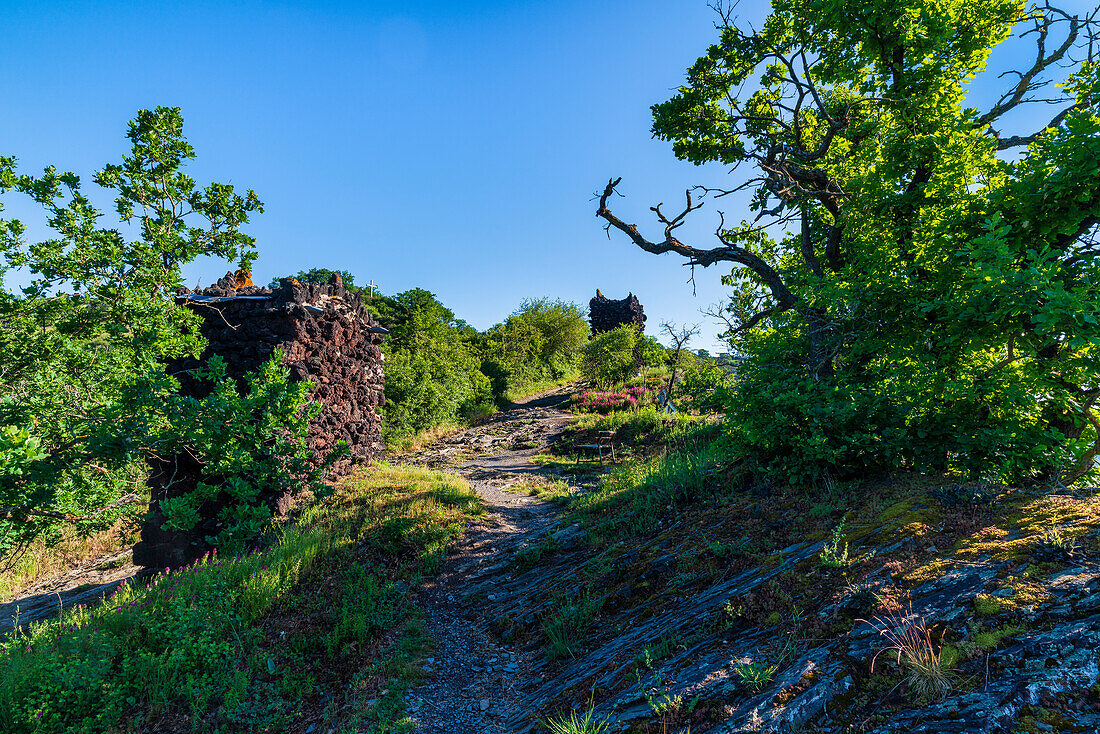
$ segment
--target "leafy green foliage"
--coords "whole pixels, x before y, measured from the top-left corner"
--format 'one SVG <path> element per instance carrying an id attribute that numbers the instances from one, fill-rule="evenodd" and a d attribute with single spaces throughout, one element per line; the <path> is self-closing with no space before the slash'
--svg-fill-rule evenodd
<path id="1" fill-rule="evenodd" d="M 489 330 L 482 341 L 482 371 L 493 380 L 493 393 L 501 397 L 507 392 L 540 382 L 561 380 L 575 371 L 581 355 L 581 351 L 588 339 L 588 326 L 584 311 L 576 304 L 546 298 L 526 300 L 502 323 Z"/>
<path id="2" fill-rule="evenodd" d="M 1100 447 L 1093 407 L 1099 386 L 1100 268 L 1094 244 L 1100 209 L 1100 65 L 1075 61 L 1074 44 L 1090 43 L 1084 34 L 1041 52 L 1038 67 L 999 77 L 1044 83 L 1056 69 L 1068 74 L 1049 125 L 1009 133 L 1035 87 L 1010 88 L 986 113 L 967 106 L 970 87 L 1005 82 L 981 76 L 993 47 L 1031 28 L 1016 44 L 1066 31 L 1055 12 L 1004 0 L 978 5 L 960 0 L 853 4 L 774 0 L 772 14 L 758 30 L 743 29 L 725 15 L 718 41 L 688 70 L 687 81 L 672 99 L 654 106 L 654 130 L 684 161 L 756 168 L 742 183 L 752 194 L 746 221 L 722 225 L 720 246 L 705 251 L 678 242 L 675 250 L 695 263 L 732 262 L 729 342 L 744 358 L 727 404 L 732 446 L 758 459 L 765 471 L 807 483 L 826 465 L 841 474 L 899 468 L 977 477 L 994 466 L 1001 480 L 1077 478 L 1092 469 Z M 601 199 L 599 215 L 630 235 L 630 229 L 606 209 L 614 180 Z M 1017 57 L 1028 66 L 1035 55 L 1030 49 Z M 661 243 L 646 243 L 649 252 L 662 252 Z"/>
<path id="3" fill-rule="evenodd" d="M 196 377 L 212 382 L 212 391 L 203 399 L 170 394 L 166 399 L 167 421 L 155 445 L 160 452 L 169 455 L 185 452 L 199 461 L 203 477 L 193 492 L 161 500 L 161 508 L 166 517 L 165 529 L 188 531 L 200 521 L 200 508 L 204 503 L 218 501 L 220 532 L 206 541 L 226 553 L 239 553 L 266 528 L 271 517 L 270 507 L 259 501 L 261 493 L 277 494 L 309 488 L 322 493 L 325 466 L 313 467 L 306 441 L 310 421 L 321 408 L 308 402 L 309 383 L 289 381 L 289 371 L 282 366 L 282 355 L 278 353 L 245 378 L 247 389 L 241 392 L 235 380 L 225 378 L 226 363 L 218 356 L 212 356 Z"/>
<path id="4" fill-rule="evenodd" d="M 845 539 L 845 525 L 843 521 L 833 530 L 818 556 L 819 562 L 823 567 L 833 569 L 842 569 L 848 567 L 853 561 L 849 555 L 849 544 Z"/>
<path id="5" fill-rule="evenodd" d="M 460 328 L 452 312 L 440 303 L 432 293 L 421 289 L 414 289 L 394 296 L 395 315 L 384 349 L 387 404 L 384 411 L 386 429 L 392 435 L 399 436 L 414 433 L 438 425 L 459 420 L 480 406 L 492 403 L 490 380 L 479 370 L 480 362 L 469 334 Z"/>
<path id="6" fill-rule="evenodd" d="M 82 191 L 79 176 L 49 167 L 39 176 L 17 174 L 14 159 L 0 157 L 0 192 L 17 191 L 43 206 L 53 238 L 27 244 L 22 222 L 0 219 L 0 277 L 12 274 L 28 283 L 16 292 L 0 287 L 0 425 L 6 438 L 0 474 L 12 480 L 0 482 L 0 552 L 36 537 L 55 538 L 62 522 L 76 523 L 88 529 L 107 526 L 129 507 L 124 500 L 140 484 L 151 438 L 164 427 L 164 401 L 174 384 L 164 376 L 163 360 L 197 354 L 204 347 L 192 313 L 175 305 L 169 296 L 181 282 L 181 267 L 201 256 L 227 258 L 247 268 L 255 257 L 254 240 L 239 230 L 262 205 L 252 190 L 239 195 L 231 185 L 216 183 L 201 188 L 181 169 L 195 154 L 183 135 L 179 108 L 142 109 L 129 127 L 130 153 L 95 175 L 95 183 L 116 193 L 117 223 L 109 224 Z M 29 435 L 15 457 L 11 436 Z M 123 227 L 136 232 L 133 240 L 123 236 Z"/>
<path id="7" fill-rule="evenodd" d="M 584 346 L 581 367 L 581 373 L 588 382 L 599 387 L 608 387 L 625 381 L 634 375 L 637 370 L 636 355 L 639 339 L 638 331 L 631 325 L 624 325 L 612 330 L 596 335 Z"/>
<path id="8" fill-rule="evenodd" d="M 737 684 L 746 691 L 752 693 L 757 693 L 773 680 L 775 674 L 778 670 L 777 666 L 769 664 L 764 661 L 754 661 L 747 663 L 739 663 L 734 669 Z"/>
<path id="9" fill-rule="evenodd" d="M 693 411 L 704 413 L 723 412 L 735 385 L 732 375 L 712 360 L 698 360 L 686 367 L 679 389 L 680 400 L 687 398 L 688 406 Z"/>

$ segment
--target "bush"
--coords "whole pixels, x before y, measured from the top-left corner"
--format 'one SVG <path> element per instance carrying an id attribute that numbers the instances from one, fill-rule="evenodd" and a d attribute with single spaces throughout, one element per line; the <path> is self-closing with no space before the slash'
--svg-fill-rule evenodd
<path id="1" fill-rule="evenodd" d="M 639 335 L 633 326 L 625 325 L 593 337 L 584 347 L 581 365 L 581 373 L 587 381 L 599 387 L 607 387 L 626 381 L 637 372 L 636 350 L 639 340 Z"/>
<path id="2" fill-rule="evenodd" d="M 202 466 L 202 479 L 192 492 L 161 500 L 160 507 L 166 518 L 165 529 L 188 531 L 202 520 L 200 509 L 207 502 L 220 501 L 223 505 L 218 517 L 221 532 L 205 540 L 226 553 L 241 553 L 266 529 L 272 510 L 261 500 L 261 494 L 276 494 L 306 488 L 321 490 L 325 466 L 313 467 L 306 439 L 310 421 L 321 408 L 308 402 L 309 383 L 289 381 L 289 370 L 282 366 L 282 355 L 278 351 L 259 369 L 245 376 L 247 390 L 240 394 L 236 380 L 226 377 L 226 364 L 220 356 L 213 356 L 195 376 L 213 382 L 212 392 L 203 399 L 170 394 L 167 405 L 169 418 L 156 445 L 165 456 L 186 452 Z M 345 443 L 330 457 L 347 448 Z"/>
<path id="3" fill-rule="evenodd" d="M 390 336 L 382 347 L 386 356 L 384 428 L 388 438 L 409 435 L 446 423 L 455 422 L 492 403 L 492 388 L 489 378 L 479 370 L 480 364 L 470 335 L 454 317 L 453 313 L 439 302 L 433 294 L 421 289 L 413 289 L 392 298 L 394 317 Z"/>
<path id="4" fill-rule="evenodd" d="M 702 413 L 710 413 L 723 411 L 730 392 L 735 387 L 732 375 L 713 361 L 704 361 L 687 367 L 678 392 L 680 400 L 689 399 L 691 410 Z"/>
<path id="5" fill-rule="evenodd" d="M 544 298 L 527 300 L 501 324 L 494 327 L 486 334 L 482 344 L 482 371 L 493 380 L 493 392 L 499 399 L 510 391 L 516 391 L 537 383 L 562 380 L 574 373 L 581 356 L 581 351 L 588 339 L 588 326 L 583 310 L 576 304 Z"/>

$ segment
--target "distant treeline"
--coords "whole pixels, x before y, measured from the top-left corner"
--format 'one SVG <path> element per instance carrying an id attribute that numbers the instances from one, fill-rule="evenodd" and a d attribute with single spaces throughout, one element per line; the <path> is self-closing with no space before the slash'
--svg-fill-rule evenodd
<path id="1" fill-rule="evenodd" d="M 389 296 L 357 286 L 353 273 L 316 268 L 298 273 L 294 277 L 303 282 L 327 282 L 334 273 L 341 277 L 346 287 L 361 294 L 367 307 L 390 332 L 385 344 L 386 404 L 383 409 L 386 438 L 391 440 L 447 423 L 463 422 L 491 412 L 525 390 L 539 385 L 565 379 L 576 373 L 590 333 L 584 309 L 576 304 L 549 298 L 534 298 L 526 300 L 502 322 L 482 332 L 475 329 L 442 304 L 432 292 L 417 288 Z"/>

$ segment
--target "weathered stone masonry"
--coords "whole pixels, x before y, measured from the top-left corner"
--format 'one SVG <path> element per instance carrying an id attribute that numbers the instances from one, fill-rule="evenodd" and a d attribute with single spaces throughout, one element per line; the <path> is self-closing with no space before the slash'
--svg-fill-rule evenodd
<path id="1" fill-rule="evenodd" d="M 328 284 L 306 284 L 284 278 L 276 289 L 253 287 L 234 288 L 234 276 L 228 275 L 212 287 L 201 291 L 179 290 L 177 300 L 203 316 L 201 331 L 210 344 L 203 358 L 217 353 L 226 361 L 228 376 L 239 379 L 257 368 L 279 349 L 293 379 L 311 382 L 310 398 L 322 405 L 322 412 L 311 422 L 308 439 L 313 461 L 319 465 L 325 453 L 343 439 L 350 448 L 350 456 L 337 462 L 330 475 L 340 476 L 382 452 L 380 418 L 375 409 L 385 403 L 381 345 L 385 332 L 367 312 L 359 296 L 346 290 L 338 278 Z M 200 476 L 199 465 L 185 453 L 152 463 L 149 481 L 152 497 L 150 512 L 134 551 L 134 562 L 149 569 L 184 566 L 209 550 L 204 538 L 217 532 L 218 501 L 207 503 L 201 510 L 203 521 L 188 533 L 161 530 L 164 518 L 159 511 L 160 500 L 192 490 Z M 203 398 L 210 391 L 209 385 L 188 376 L 201 362 L 191 359 L 170 364 L 168 369 L 180 378 L 182 394 Z M 277 515 L 287 512 L 294 497 L 270 493 L 261 497 Z"/>
<path id="2" fill-rule="evenodd" d="M 624 324 L 633 324 L 639 333 L 643 333 L 646 319 L 643 309 L 636 296 L 631 293 L 625 299 L 619 300 L 608 299 L 597 289 L 597 295 L 590 300 L 589 306 L 591 330 L 594 335 L 610 331 Z"/>

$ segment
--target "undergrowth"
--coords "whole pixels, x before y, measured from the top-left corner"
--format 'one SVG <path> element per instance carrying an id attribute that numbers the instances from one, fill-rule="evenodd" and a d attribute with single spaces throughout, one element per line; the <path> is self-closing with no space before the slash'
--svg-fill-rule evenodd
<path id="1" fill-rule="evenodd" d="M 411 664 L 427 643 L 401 586 L 437 569 L 450 539 L 461 533 L 469 518 L 482 512 L 479 501 L 460 478 L 434 472 L 381 465 L 364 476 L 349 481 L 324 503 L 311 506 L 266 550 L 235 559 L 209 556 L 191 567 L 161 572 L 148 586 L 123 585 L 99 607 L 68 609 L 58 621 L 32 624 L 0 643 L 0 731 L 20 733 L 154 731 L 232 732 L 281 730 L 307 712 L 317 714 L 332 727 L 347 725 L 375 732 L 398 731 L 403 713 L 401 697 L 419 669 Z M 328 691 L 348 689 L 347 702 L 325 701 Z"/>

